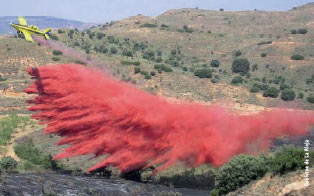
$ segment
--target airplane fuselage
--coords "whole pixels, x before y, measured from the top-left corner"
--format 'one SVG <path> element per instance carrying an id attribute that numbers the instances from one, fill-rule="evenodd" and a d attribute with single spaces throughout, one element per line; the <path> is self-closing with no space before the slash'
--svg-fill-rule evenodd
<path id="1" fill-rule="evenodd" d="M 22 32 L 22 30 L 23 30 L 27 31 L 33 34 L 42 35 L 43 37 L 44 33 L 38 30 L 30 28 L 32 27 L 16 24 L 12 24 L 10 25 L 18 31 L 18 32 Z"/>

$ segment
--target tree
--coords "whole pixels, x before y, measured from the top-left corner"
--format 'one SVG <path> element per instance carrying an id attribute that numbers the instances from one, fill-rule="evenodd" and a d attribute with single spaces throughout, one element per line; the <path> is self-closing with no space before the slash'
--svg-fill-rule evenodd
<path id="1" fill-rule="evenodd" d="M 218 60 L 212 60 L 210 64 L 212 68 L 213 67 L 219 67 L 220 63 Z"/>
<path id="2" fill-rule="evenodd" d="M 312 94 L 308 96 L 307 99 L 308 102 L 314 104 L 314 94 Z"/>
<path id="3" fill-rule="evenodd" d="M 285 101 L 293 101 L 295 99 L 296 95 L 295 91 L 291 89 L 284 89 L 281 94 L 281 99 Z"/>
<path id="4" fill-rule="evenodd" d="M 270 88 L 264 91 L 263 96 L 265 97 L 269 97 L 274 98 L 278 97 L 279 92 L 280 92 L 277 88 L 273 87 Z"/>
<path id="5" fill-rule="evenodd" d="M 239 73 L 248 74 L 250 70 L 250 62 L 245 58 L 242 58 L 238 59 L 234 59 L 232 66 L 232 71 L 235 73 Z"/>
<path id="6" fill-rule="evenodd" d="M 276 152 L 274 157 L 271 161 L 271 166 L 270 168 L 273 173 L 282 175 L 288 172 L 293 171 L 300 169 L 302 169 L 305 167 L 304 158 L 304 149 L 291 146 L 287 146 L 282 149 Z M 310 156 L 313 161 L 314 156 L 314 152 L 310 152 Z"/>
<path id="7" fill-rule="evenodd" d="M 269 160 L 264 156 L 257 157 L 250 155 L 239 155 L 231 159 L 231 160 L 227 163 L 220 168 L 219 169 L 216 176 L 215 181 L 216 188 L 215 189 L 216 195 L 224 195 L 241 187 L 247 184 L 252 181 L 263 177 L 269 169 L 268 164 Z"/>
<path id="8" fill-rule="evenodd" d="M 212 70 L 211 70 L 207 68 L 203 68 L 201 69 L 197 69 L 194 73 L 194 75 L 199 77 L 200 78 L 211 78 L 212 76 Z"/>
<path id="9" fill-rule="evenodd" d="M 105 35 L 104 33 L 99 32 L 98 31 L 96 36 L 98 40 L 99 38 L 99 40 L 103 38 Z"/>

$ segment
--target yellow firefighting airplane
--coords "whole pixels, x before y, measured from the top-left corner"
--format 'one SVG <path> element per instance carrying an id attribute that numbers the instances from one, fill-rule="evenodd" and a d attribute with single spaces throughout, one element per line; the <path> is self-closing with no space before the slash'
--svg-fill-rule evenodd
<path id="1" fill-rule="evenodd" d="M 31 35 L 32 34 L 33 34 L 37 35 L 42 36 L 47 40 L 51 39 L 50 38 L 51 30 L 52 29 L 48 28 L 43 31 L 40 31 L 38 27 L 33 25 L 28 26 L 25 18 L 20 16 L 18 19 L 20 24 L 16 24 L 10 23 L 11 27 L 15 28 L 17 30 L 18 36 L 20 36 L 24 35 L 25 39 L 30 42 L 34 43 L 34 41 Z"/>

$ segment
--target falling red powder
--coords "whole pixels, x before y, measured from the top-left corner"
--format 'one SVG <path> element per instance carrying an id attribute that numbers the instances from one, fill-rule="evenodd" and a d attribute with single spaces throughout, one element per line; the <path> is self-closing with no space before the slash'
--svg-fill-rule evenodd
<path id="1" fill-rule="evenodd" d="M 59 159 L 90 154 L 97 156 L 108 154 L 108 157 L 93 167 L 89 171 L 105 166 L 115 166 L 124 172 L 136 169 L 157 165 L 159 171 L 167 168 L 177 162 L 183 162 L 192 168 L 205 163 L 210 163 L 216 166 L 222 165 L 235 155 L 242 153 L 248 153 L 252 150 L 248 147 L 253 145 L 256 151 L 265 150 L 276 137 L 286 135 L 290 136 L 299 135 L 305 135 L 309 126 L 314 125 L 314 112 L 295 111 L 284 109 L 265 111 L 252 115 L 240 115 L 217 106 L 208 107 L 197 104 L 179 104 L 169 103 L 164 99 L 150 94 L 138 89 L 130 84 L 119 81 L 97 70 L 78 65 L 52 65 L 36 68 L 28 68 L 27 72 L 37 80 L 24 92 L 31 94 L 39 94 L 31 101 L 32 105 L 29 110 L 38 112 L 32 116 L 47 125 L 45 133 L 62 135 L 62 139 L 58 145 L 69 144 L 62 153 L 58 154 L 54 159 Z"/>

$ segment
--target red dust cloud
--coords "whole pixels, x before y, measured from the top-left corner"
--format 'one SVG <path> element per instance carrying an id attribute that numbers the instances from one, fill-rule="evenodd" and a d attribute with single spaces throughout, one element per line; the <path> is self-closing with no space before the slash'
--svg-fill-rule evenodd
<path id="1" fill-rule="evenodd" d="M 109 155 L 88 171 L 107 166 L 117 166 L 122 172 L 158 165 L 158 171 L 168 168 L 177 162 L 183 162 L 189 167 L 196 167 L 202 164 L 209 163 L 215 166 L 219 166 L 225 163 L 234 156 L 241 153 L 252 153 L 252 145 L 255 153 L 265 150 L 271 145 L 272 140 L 279 136 L 287 136 L 306 135 L 310 125 L 314 125 L 314 113 L 309 111 L 294 111 L 286 109 L 277 109 L 265 111 L 252 115 L 240 115 L 218 106 L 211 106 L 207 107 L 199 104 L 177 103 L 169 103 L 166 99 L 149 94 L 127 83 L 122 82 L 95 69 L 73 64 L 71 65 L 53 65 L 27 69 L 28 73 L 35 79 L 34 83 L 24 92 L 38 95 L 30 101 L 29 110 L 38 112 L 32 116 L 47 125 L 45 133 L 63 136 L 58 145 L 69 145 L 54 159 L 60 159 L 83 155 Z"/>

